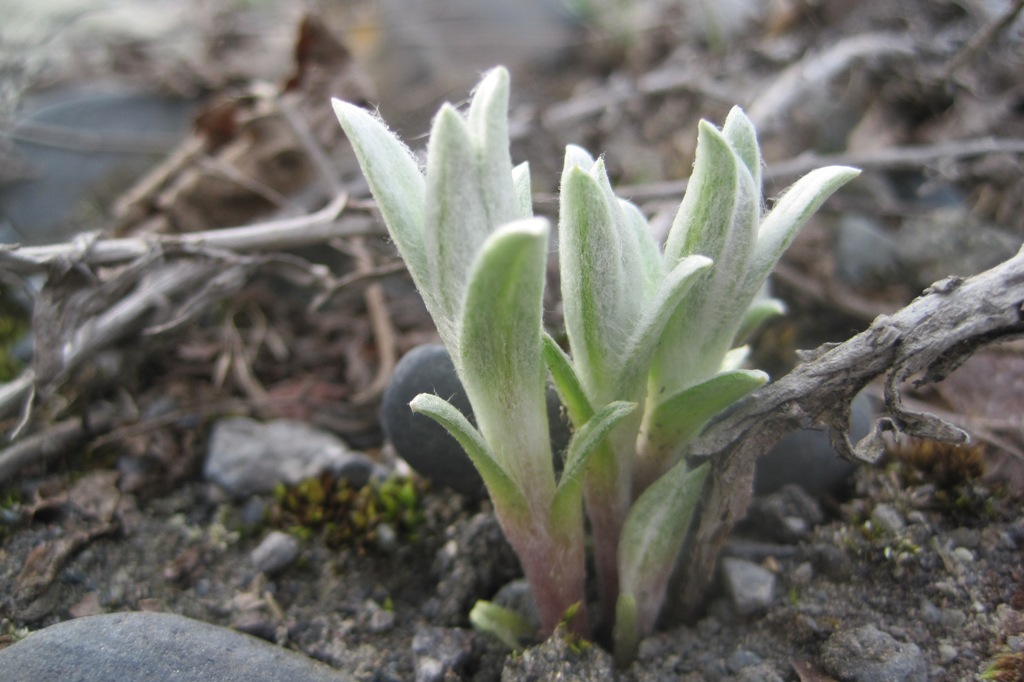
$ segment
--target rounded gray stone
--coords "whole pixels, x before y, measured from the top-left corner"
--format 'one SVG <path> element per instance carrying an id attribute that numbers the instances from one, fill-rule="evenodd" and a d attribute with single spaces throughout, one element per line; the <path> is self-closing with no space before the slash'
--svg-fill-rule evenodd
<path id="1" fill-rule="evenodd" d="M 250 554 L 250 559 L 257 570 L 267 574 L 273 574 L 286 568 L 293 563 L 299 554 L 300 546 L 298 540 L 290 534 L 279 531 L 271 531 Z"/>
<path id="2" fill-rule="evenodd" d="M 914 643 L 901 643 L 888 634 L 869 624 L 858 628 L 836 632 L 824 643 L 822 651 L 822 664 L 826 671 L 833 676 L 846 682 L 928 682 L 928 664 L 919 648 Z"/>
<path id="3" fill-rule="evenodd" d="M 397 365 L 383 397 L 381 412 L 383 430 L 397 452 L 417 473 L 435 483 L 472 497 L 483 498 L 486 494 L 482 479 L 459 444 L 443 427 L 427 416 L 413 412 L 408 404 L 420 393 L 434 394 L 446 400 L 461 412 L 475 425 L 475 419 L 469 401 L 446 348 L 437 344 L 424 344 L 408 352 Z M 554 391 L 548 390 L 548 415 L 553 449 L 556 454 L 566 447 L 570 432 L 560 416 L 561 406 Z"/>
<path id="4" fill-rule="evenodd" d="M 40 630 L 0 652 L 0 682 L 109 682 L 113 680 L 131 680 L 135 682 L 278 682 L 350 682 L 353 678 L 314 660 L 247 635 L 177 615 L 164 613 L 131 612 L 85 617 L 64 622 Z"/>
<path id="5" fill-rule="evenodd" d="M 722 560 L 723 577 L 735 609 L 740 615 L 749 615 L 766 608 L 771 605 L 775 594 L 775 576 L 769 571 L 754 563 L 741 559 L 728 557 Z"/>
<path id="6" fill-rule="evenodd" d="M 832 447 L 826 429 L 801 429 L 787 434 L 767 453 L 758 460 L 755 476 L 755 494 L 762 495 L 774 492 L 788 484 L 798 485 L 811 495 L 817 497 L 840 494 L 858 465 L 841 458 Z M 873 417 L 869 399 L 862 393 L 852 401 L 851 408 L 850 439 L 855 443 L 869 433 Z"/>
<path id="7" fill-rule="evenodd" d="M 369 480 L 375 464 L 364 454 L 350 449 L 346 443 L 332 433 L 303 422 L 285 419 L 262 422 L 243 417 L 230 417 L 218 421 L 213 427 L 204 466 L 204 477 L 220 486 L 231 495 L 239 498 L 273 491 L 278 483 L 293 484 L 329 471 L 341 478 L 345 478 L 354 487 L 362 487 Z"/>

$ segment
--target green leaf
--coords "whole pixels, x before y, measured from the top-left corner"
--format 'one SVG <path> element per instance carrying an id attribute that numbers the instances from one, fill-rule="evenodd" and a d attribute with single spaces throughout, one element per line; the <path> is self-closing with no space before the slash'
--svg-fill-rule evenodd
<path id="1" fill-rule="evenodd" d="M 688 256 L 679 261 L 660 284 L 655 296 L 646 306 L 623 355 L 625 362 L 618 384 L 618 396 L 631 396 L 635 385 L 642 380 L 648 369 L 651 358 L 659 342 L 663 344 L 677 344 L 681 341 L 675 337 L 665 338 L 664 330 L 687 293 L 701 274 L 713 265 L 711 259 L 701 256 Z"/>
<path id="2" fill-rule="evenodd" d="M 518 203 L 518 219 L 525 219 L 533 216 L 532 188 L 530 170 L 528 162 L 523 162 L 513 168 L 512 174 L 514 186 Z"/>
<path id="3" fill-rule="evenodd" d="M 504 67 L 497 67 L 486 73 L 474 91 L 467 116 L 467 124 L 476 148 L 478 158 L 474 168 L 487 216 L 487 224 L 491 229 L 508 222 L 531 215 L 532 211 L 523 217 L 520 210 L 520 198 L 513 181 L 508 126 L 509 88 L 509 73 Z"/>
<path id="4" fill-rule="evenodd" d="M 665 597 L 666 587 L 701 495 L 710 467 L 708 462 L 690 471 L 686 462 L 680 462 L 650 486 L 633 505 L 623 527 L 619 550 L 620 595 L 625 595 L 634 602 L 637 637 L 642 638 L 652 631 Z"/>
<path id="5" fill-rule="evenodd" d="M 667 462 L 677 454 L 679 447 L 696 436 L 712 417 L 766 383 L 768 376 L 763 371 L 738 369 L 719 374 L 701 383 L 686 389 L 657 404 L 653 410 L 645 419 L 645 431 L 641 437 L 650 443 L 641 449 Z"/>
<path id="6" fill-rule="evenodd" d="M 595 160 L 585 149 L 576 145 L 567 145 L 565 152 L 563 164 L 563 174 L 573 167 L 578 167 L 585 172 L 589 172 L 593 167 Z"/>
<path id="7" fill-rule="evenodd" d="M 642 636 L 640 632 L 637 617 L 637 604 L 631 595 L 619 593 L 616 603 L 614 634 L 614 654 L 616 665 L 619 669 L 624 669 L 636 659 Z"/>
<path id="8" fill-rule="evenodd" d="M 634 284 L 626 280 L 637 273 L 624 273 L 620 256 L 620 241 L 615 232 L 615 220 L 604 189 L 597 177 L 575 165 L 566 169 L 562 179 L 559 218 L 559 253 L 565 323 L 575 363 L 582 383 L 592 401 L 600 403 L 614 399 L 609 393 L 627 333 L 631 327 L 630 319 L 621 319 L 624 312 L 621 300 L 623 288 Z"/>
<path id="9" fill-rule="evenodd" d="M 481 434 L 460 411 L 445 400 L 433 394 L 423 393 L 418 395 L 411 401 L 410 406 L 413 411 L 428 416 L 445 428 L 463 448 L 483 479 L 494 503 L 512 512 L 525 513 L 525 503 L 522 493 L 497 460 Z"/>
<path id="10" fill-rule="evenodd" d="M 454 323 L 458 319 L 470 267 L 484 241 L 497 224 L 490 222 L 486 199 L 480 185 L 477 152 L 466 123 L 454 108 L 447 104 L 442 106 L 434 121 L 429 142 L 426 181 L 427 202 L 426 211 L 425 245 L 437 295 L 443 303 L 445 319 L 435 321 L 447 345 L 454 334 Z"/>
<path id="11" fill-rule="evenodd" d="M 335 99 L 332 103 L 337 117 L 353 146 L 354 151 L 387 226 L 420 291 L 428 297 L 431 285 L 424 244 L 425 201 L 426 193 L 424 176 L 413 154 L 380 120 L 364 110 L 351 104 Z"/>
<path id="12" fill-rule="evenodd" d="M 594 411 L 585 393 L 568 356 L 551 336 L 545 333 L 542 340 L 543 344 L 542 350 L 545 362 L 551 374 L 552 379 L 561 401 L 565 407 L 574 428 L 581 428 L 591 417 Z"/>
<path id="13" fill-rule="evenodd" d="M 545 219 L 529 219 L 503 225 L 487 239 L 475 260 L 470 274 L 459 336 L 457 365 L 483 436 L 495 449 L 496 458 L 525 491 L 530 486 L 531 497 L 542 499 L 553 494 L 554 479 L 547 425 L 545 377 L 546 373 L 542 355 L 542 298 L 546 272 L 548 224 Z"/>
<path id="14" fill-rule="evenodd" d="M 470 623 L 478 631 L 487 633 L 495 637 L 511 650 L 518 651 L 536 635 L 536 629 L 524 616 L 513 610 L 485 600 L 478 600 L 474 605 L 469 614 Z"/>
<path id="15" fill-rule="evenodd" d="M 759 328 L 762 323 L 771 318 L 786 313 L 786 307 L 784 302 L 778 299 L 765 296 L 760 298 L 755 298 L 754 302 L 748 307 L 738 330 L 733 340 L 733 345 L 746 343 L 754 332 Z"/>
<path id="16" fill-rule="evenodd" d="M 702 120 L 698 126 L 698 140 L 694 168 L 678 211 L 669 232 L 665 247 L 666 265 L 673 265 L 685 256 L 696 254 L 707 256 L 717 261 L 728 236 L 739 197 L 739 165 L 737 156 L 729 142 L 711 123 Z"/>
<path id="17" fill-rule="evenodd" d="M 636 409 L 637 403 L 617 401 L 604 407 L 574 433 L 569 445 L 565 464 L 552 505 L 552 524 L 558 528 L 560 518 L 571 518 L 572 508 L 581 504 L 583 474 L 590 456 L 595 453 L 607 434 L 617 423 Z"/>
<path id="18" fill-rule="evenodd" d="M 655 295 L 658 286 L 665 275 L 660 249 L 654 237 L 650 225 L 639 208 L 630 202 L 620 199 L 619 204 L 622 213 L 624 230 L 631 235 L 629 241 L 634 244 L 637 253 L 636 262 L 644 283 L 643 292 L 645 299 Z"/>
<path id="19" fill-rule="evenodd" d="M 654 362 L 655 392 L 673 392 L 710 376 L 716 371 L 722 355 L 729 347 L 749 303 L 743 288 L 748 264 L 752 254 L 760 209 L 760 194 L 749 171 L 724 136 L 710 124 L 701 122 L 695 170 L 669 237 L 666 254 L 672 263 L 675 254 L 698 253 L 712 258 L 716 263 L 710 274 L 696 283 L 683 304 L 674 313 L 666 329 L 666 339 L 685 339 L 684 343 L 662 344 Z"/>
<path id="20" fill-rule="evenodd" d="M 722 129 L 723 134 L 747 168 L 753 178 L 755 188 L 760 190 L 762 179 L 761 156 L 755 128 L 739 106 L 732 108 L 726 119 Z"/>
<path id="21" fill-rule="evenodd" d="M 858 169 L 841 166 L 830 166 L 812 171 L 800 179 L 783 194 L 773 209 L 764 219 L 759 228 L 755 248 L 744 288 L 752 293 L 762 285 L 801 227 L 829 196 L 860 173 Z"/>

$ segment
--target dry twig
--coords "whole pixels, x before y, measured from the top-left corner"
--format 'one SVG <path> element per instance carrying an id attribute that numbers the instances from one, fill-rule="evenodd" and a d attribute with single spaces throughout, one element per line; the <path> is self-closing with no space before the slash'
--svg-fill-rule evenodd
<path id="1" fill-rule="evenodd" d="M 719 553 L 734 524 L 744 517 L 750 501 L 756 460 L 786 433 L 802 425 L 828 425 L 833 446 L 845 458 L 871 462 L 881 455 L 883 431 L 898 431 L 920 437 L 949 442 L 965 442 L 967 433 L 931 414 L 911 411 L 902 404 L 900 387 L 910 376 L 921 375 L 916 384 L 940 382 L 977 349 L 997 341 L 1024 336 L 1024 248 L 1004 263 L 969 279 L 951 277 L 934 284 L 919 298 L 895 314 L 879 316 L 867 330 L 842 344 L 803 354 L 804 362 L 784 377 L 752 394 L 736 411 L 712 426 L 691 446 L 691 455 L 712 460 L 712 482 L 704 499 L 703 510 L 685 561 L 681 603 L 685 613 L 694 613 L 706 592 Z M 878 420 L 870 434 L 854 446 L 849 440 L 850 402 L 872 379 L 885 374 L 885 417 Z"/>
<path id="2" fill-rule="evenodd" d="M 68 260 L 88 265 L 114 264 L 133 260 L 160 250 L 211 248 L 244 252 L 267 250 L 281 250 L 328 241 L 336 237 L 366 234 L 367 230 L 361 225 L 356 228 L 336 220 L 348 204 L 348 196 L 343 194 L 338 196 L 322 209 L 309 215 L 273 220 L 240 227 L 217 229 L 178 235 L 159 235 L 133 238 L 78 240 L 68 243 L 35 247 L 0 245 L 0 265 L 16 272 L 41 272 L 54 263 Z"/>

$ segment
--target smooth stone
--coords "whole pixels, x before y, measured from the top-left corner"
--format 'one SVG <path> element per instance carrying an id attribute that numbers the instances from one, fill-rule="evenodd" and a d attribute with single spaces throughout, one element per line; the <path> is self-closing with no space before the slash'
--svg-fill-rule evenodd
<path id="1" fill-rule="evenodd" d="M 819 500 L 800 486 L 790 483 L 771 493 L 755 497 L 741 526 L 745 534 L 753 536 L 760 540 L 773 542 L 794 543 L 805 537 L 812 528 L 824 522 L 826 517 Z"/>
<path id="2" fill-rule="evenodd" d="M 902 268 L 896 255 L 898 250 L 897 237 L 885 228 L 873 217 L 851 213 L 842 217 L 837 224 L 836 256 L 837 273 L 841 279 L 852 286 L 859 288 L 866 288 L 893 282 L 900 278 Z"/>
<path id="3" fill-rule="evenodd" d="M 926 682 L 928 678 L 928 665 L 919 648 L 914 643 L 900 643 L 889 634 L 881 631 L 873 625 L 866 625 L 858 628 L 836 632 L 824 644 L 822 650 L 822 664 L 829 674 L 846 682 Z"/>
<path id="4" fill-rule="evenodd" d="M 876 528 L 888 535 L 896 535 L 905 528 L 906 524 L 904 517 L 896 508 L 889 504 L 884 503 L 880 503 L 875 506 L 870 515 L 870 519 Z"/>
<path id="5" fill-rule="evenodd" d="M 293 484 L 329 471 L 339 478 L 345 478 L 354 488 L 366 485 L 375 470 L 375 463 L 364 454 L 350 449 L 345 442 L 333 434 L 303 422 L 281 419 L 264 423 L 243 417 L 230 417 L 218 421 L 213 427 L 204 468 L 204 477 L 220 486 L 229 494 L 239 498 L 271 492 L 278 483 Z"/>
<path id="6" fill-rule="evenodd" d="M 749 615 L 770 606 L 774 599 L 776 578 L 771 572 L 754 563 L 740 559 L 727 557 L 722 560 L 722 569 L 724 580 L 736 612 L 742 615 Z"/>
<path id="7" fill-rule="evenodd" d="M 271 531 L 250 554 L 250 559 L 257 570 L 269 575 L 280 571 L 291 565 L 298 556 L 300 548 L 298 540 L 290 534 L 279 531 Z"/>
<path id="8" fill-rule="evenodd" d="M 51 682 L 55 680 L 73 680 L 77 682 L 108 682 L 112 680 L 131 680 L 135 682 L 206 682 L 210 680 L 221 682 L 296 682 L 348 682 L 355 678 L 304 656 L 239 632 L 168 613 L 130 612 L 85 617 L 63 622 L 43 629 L 0 651 L 0 679 L 22 682 Z"/>
<path id="9" fill-rule="evenodd" d="M 754 492 L 758 495 L 764 495 L 778 490 L 788 484 L 798 485 L 814 497 L 837 496 L 841 494 L 858 465 L 841 458 L 832 447 L 826 429 L 802 429 L 787 434 L 768 452 L 759 459 L 756 467 Z M 871 428 L 873 417 L 869 399 L 863 393 L 854 399 L 851 406 L 850 439 L 855 443 L 868 434 Z"/>
<path id="10" fill-rule="evenodd" d="M 421 626 L 416 632 L 412 641 L 412 649 L 414 656 L 415 682 L 442 682 L 447 679 L 457 679 L 467 665 L 473 649 L 473 634 L 464 629 Z"/>
<path id="11" fill-rule="evenodd" d="M 980 221 L 972 215 L 965 202 L 958 205 L 944 207 L 908 218 L 900 229 L 896 255 L 910 273 L 911 284 L 923 288 L 950 275 L 968 277 L 979 273 L 1011 258 L 1021 247 L 1022 239 L 1019 235 Z"/>
<path id="12" fill-rule="evenodd" d="M 29 112 L 15 123 L 12 132 L 15 136 L 13 146 L 26 168 L 26 177 L 15 182 L 0 184 L 0 241 L 34 245 L 67 240 L 81 230 L 96 227 L 95 204 L 97 195 L 109 193 L 112 187 L 123 187 L 127 179 L 138 177 L 174 147 L 188 130 L 195 104 L 189 101 L 114 84 L 93 83 L 58 88 L 27 100 Z M 35 125 L 57 130 L 57 134 L 84 142 L 83 148 L 18 138 L 19 127 Z M 104 148 L 113 142 L 119 149 Z"/>
<path id="13" fill-rule="evenodd" d="M 455 372 L 454 366 L 446 349 L 439 344 L 424 344 L 408 352 L 396 366 L 390 383 L 383 397 L 381 413 L 384 432 L 402 458 L 419 474 L 435 483 L 472 497 L 481 498 L 487 496 L 482 480 L 460 445 L 443 427 L 427 416 L 413 412 L 408 405 L 420 393 L 431 393 L 445 399 L 475 424 L 475 419 L 467 396 Z M 561 406 L 553 390 L 548 391 L 548 416 L 555 458 L 568 443 L 570 431 L 561 416 Z"/>

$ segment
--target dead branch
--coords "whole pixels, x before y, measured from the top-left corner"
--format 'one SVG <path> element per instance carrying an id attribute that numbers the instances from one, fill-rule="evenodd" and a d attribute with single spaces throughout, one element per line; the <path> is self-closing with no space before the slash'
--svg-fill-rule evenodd
<path id="1" fill-rule="evenodd" d="M 788 112 L 810 92 L 827 87 L 830 81 L 862 60 L 869 59 L 885 62 L 899 56 L 913 56 L 914 44 L 905 34 L 887 33 L 865 33 L 844 38 L 825 50 L 811 53 L 782 71 L 776 78 L 748 107 L 747 114 L 762 136 L 771 131 L 784 121 Z"/>
<path id="2" fill-rule="evenodd" d="M 802 354 L 804 362 L 784 377 L 752 394 L 737 411 L 711 426 L 691 447 L 692 457 L 712 460 L 712 482 L 706 493 L 701 517 L 692 537 L 682 570 L 681 603 L 684 613 L 695 614 L 711 581 L 717 557 L 734 524 L 744 517 L 750 501 L 756 460 L 786 433 L 804 425 L 827 425 L 833 446 L 845 458 L 873 463 L 881 454 L 883 431 L 897 431 L 924 438 L 952 442 L 966 442 L 967 433 L 929 413 L 909 411 L 901 401 L 901 383 L 917 374 L 916 385 L 941 381 L 977 349 L 994 342 L 1024 336 L 1024 248 L 1004 263 L 969 279 L 949 277 L 931 286 L 923 295 L 895 314 L 878 316 L 867 330 L 840 345 Z M 849 439 L 850 402 L 870 381 L 885 374 L 885 416 L 877 421 L 871 433 L 854 446 Z"/>
<path id="3" fill-rule="evenodd" d="M 966 44 L 948 63 L 944 73 L 944 80 L 950 80 L 959 69 L 969 62 L 984 49 L 991 47 L 993 41 L 1012 24 L 1024 9 L 1024 0 L 1014 0 L 1013 4 L 1002 14 L 994 18 L 979 29 Z"/>
<path id="4" fill-rule="evenodd" d="M 338 196 L 322 209 L 312 214 L 263 222 L 240 227 L 226 228 L 176 235 L 160 235 L 132 238 L 104 239 L 77 239 L 70 243 L 33 247 L 0 245 L 0 265 L 16 272 L 40 272 L 56 262 L 66 260 L 91 265 L 115 264 L 136 259 L 159 250 L 208 248 L 230 250 L 241 252 L 288 249 L 311 244 L 322 243 L 336 237 L 367 234 L 367 228 L 362 224 L 355 226 L 336 221 L 339 215 L 349 202 L 346 194 Z"/>

